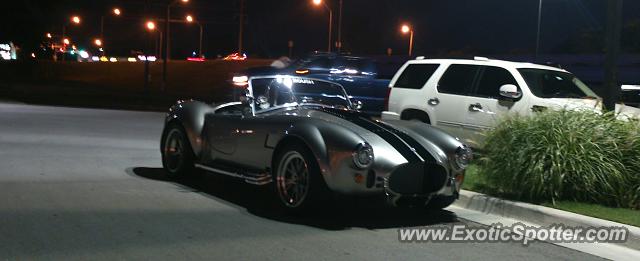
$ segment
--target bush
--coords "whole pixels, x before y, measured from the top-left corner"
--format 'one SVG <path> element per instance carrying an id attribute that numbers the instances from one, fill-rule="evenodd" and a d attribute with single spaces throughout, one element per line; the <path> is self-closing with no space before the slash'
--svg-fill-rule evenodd
<path id="1" fill-rule="evenodd" d="M 494 129 L 488 132 L 483 155 L 480 162 L 480 177 L 493 192 L 519 199 L 533 201 L 542 201 L 571 200 L 580 202 L 595 203 L 616 207 L 640 209 L 640 126 L 637 122 L 616 120 L 613 114 L 599 114 L 594 112 L 560 110 L 562 111 L 546 111 L 530 117 L 517 116 L 506 118 Z"/>

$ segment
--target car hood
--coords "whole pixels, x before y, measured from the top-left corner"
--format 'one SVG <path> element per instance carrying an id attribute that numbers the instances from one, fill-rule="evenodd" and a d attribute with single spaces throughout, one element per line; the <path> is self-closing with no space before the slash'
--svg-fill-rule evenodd
<path id="1" fill-rule="evenodd" d="M 373 119 L 369 116 L 363 113 L 351 110 L 345 110 L 317 107 L 308 107 L 300 110 L 300 116 L 324 120 L 347 128 L 359 135 L 368 141 L 377 140 L 383 140 L 392 146 L 406 158 L 407 154 L 419 154 L 423 159 L 432 158 L 439 162 L 447 161 L 448 156 L 455 152 L 462 144 L 458 139 L 426 124 L 404 121 L 382 121 Z"/>

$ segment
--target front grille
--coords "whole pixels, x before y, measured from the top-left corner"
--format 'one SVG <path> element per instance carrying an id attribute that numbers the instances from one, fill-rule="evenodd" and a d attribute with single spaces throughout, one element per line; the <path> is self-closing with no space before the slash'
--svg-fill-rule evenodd
<path id="1" fill-rule="evenodd" d="M 420 195 L 429 194 L 440 190 L 444 185 L 448 176 L 447 171 L 443 166 L 433 163 L 407 163 L 397 167 L 390 175 L 388 181 L 388 188 L 392 191 L 404 195 Z"/>
<path id="2" fill-rule="evenodd" d="M 443 166 L 433 163 L 426 163 L 425 165 L 424 172 L 423 187 L 426 193 L 430 193 L 438 191 L 444 186 L 448 178 L 447 170 Z"/>

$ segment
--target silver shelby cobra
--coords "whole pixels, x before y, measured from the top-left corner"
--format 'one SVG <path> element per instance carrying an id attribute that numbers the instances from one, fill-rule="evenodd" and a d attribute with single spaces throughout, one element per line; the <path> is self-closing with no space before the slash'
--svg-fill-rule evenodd
<path id="1" fill-rule="evenodd" d="M 171 107 L 167 117 L 161 143 L 162 163 L 167 173 L 173 177 L 190 174 L 194 168 L 239 178 L 253 185 L 265 185 L 273 183 L 282 204 L 289 209 L 304 209 L 330 197 L 329 193 L 348 195 L 385 195 L 393 205 L 418 205 L 436 209 L 448 206 L 457 198 L 466 168 L 472 156 L 471 150 L 454 137 L 420 122 L 375 120 L 357 111 L 342 87 L 338 84 L 316 79 L 285 76 L 252 77 L 241 101 L 214 106 L 196 101 L 181 102 Z"/>

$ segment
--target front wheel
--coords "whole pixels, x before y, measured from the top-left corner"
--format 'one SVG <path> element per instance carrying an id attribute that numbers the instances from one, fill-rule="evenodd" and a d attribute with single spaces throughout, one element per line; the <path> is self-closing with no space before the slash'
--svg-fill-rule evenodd
<path id="1" fill-rule="evenodd" d="M 276 157 L 273 179 L 274 179 L 275 188 L 281 203 L 287 210 L 291 210 L 296 212 L 309 209 L 313 206 L 317 206 L 319 202 L 326 198 L 326 186 L 321 176 L 320 170 L 317 161 L 311 152 L 305 146 L 298 144 L 292 144 L 284 147 Z"/>
<path id="2" fill-rule="evenodd" d="M 190 143 L 184 130 L 179 124 L 173 124 L 168 126 L 162 142 L 162 160 L 163 166 L 169 177 L 174 178 L 187 176 L 193 172 L 194 168 L 194 155 Z"/>
<path id="3" fill-rule="evenodd" d="M 434 196 L 424 207 L 428 210 L 438 210 L 443 209 L 449 206 L 455 202 L 456 198 L 455 196 Z"/>

